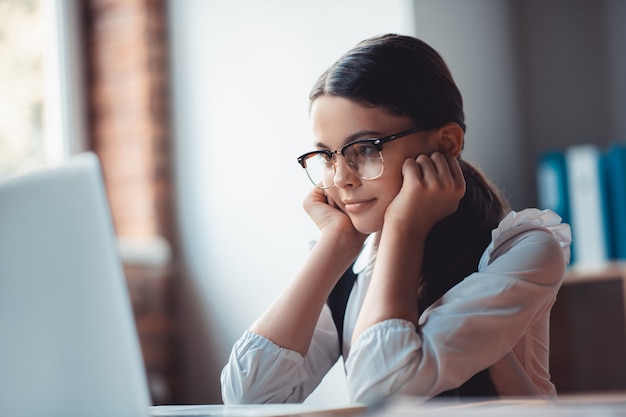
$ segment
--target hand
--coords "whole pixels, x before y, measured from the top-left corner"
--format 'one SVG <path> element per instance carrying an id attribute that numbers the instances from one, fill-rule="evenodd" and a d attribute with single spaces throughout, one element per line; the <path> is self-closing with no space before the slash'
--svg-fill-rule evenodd
<path id="1" fill-rule="evenodd" d="M 422 154 L 415 159 L 407 159 L 402 166 L 403 184 L 398 194 L 388 207 L 385 216 L 385 227 L 388 223 L 398 224 L 424 237 L 436 223 L 455 212 L 461 199 L 465 192 L 465 181 L 459 164 L 454 156 L 436 152 L 431 155 Z"/>
<path id="2" fill-rule="evenodd" d="M 314 188 L 304 199 L 303 206 L 305 210 L 320 230 L 324 233 L 335 233 L 344 238 L 348 238 L 348 244 L 361 246 L 364 241 L 366 236 L 356 230 L 350 219 L 324 191 L 318 188 Z"/>

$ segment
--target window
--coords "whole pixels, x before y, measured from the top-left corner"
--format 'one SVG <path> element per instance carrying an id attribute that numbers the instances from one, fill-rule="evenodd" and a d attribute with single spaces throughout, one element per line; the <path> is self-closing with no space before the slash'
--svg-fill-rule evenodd
<path id="1" fill-rule="evenodd" d="M 78 20 L 77 0 L 0 0 L 0 176 L 9 175 L 60 161 L 72 153 L 82 150 L 84 120 L 80 96 L 81 74 L 79 61 L 76 31 Z"/>
<path id="2" fill-rule="evenodd" d="M 43 143 L 43 108 L 44 94 L 43 71 L 43 54 L 41 4 L 39 0 L 0 0 L 0 7 L 0 82 L 0 170 L 2 174 L 41 165 L 45 162 L 45 153 Z"/>

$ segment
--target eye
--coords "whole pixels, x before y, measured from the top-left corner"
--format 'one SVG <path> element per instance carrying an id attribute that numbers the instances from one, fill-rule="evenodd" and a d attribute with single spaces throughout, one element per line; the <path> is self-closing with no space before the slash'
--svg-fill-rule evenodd
<path id="1" fill-rule="evenodd" d="M 326 163 L 332 163 L 333 158 L 333 154 L 329 151 L 320 151 L 320 153 L 318 153 L 318 157 L 324 161 Z"/>
<path id="2" fill-rule="evenodd" d="M 379 155 L 378 150 L 373 144 L 369 143 L 358 143 L 353 146 L 354 151 L 355 155 L 361 158 L 368 158 L 372 157 L 377 159 Z"/>

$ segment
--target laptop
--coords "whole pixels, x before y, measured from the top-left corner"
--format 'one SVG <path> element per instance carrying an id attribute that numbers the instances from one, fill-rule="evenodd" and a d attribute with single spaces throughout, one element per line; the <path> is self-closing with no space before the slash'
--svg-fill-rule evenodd
<path id="1" fill-rule="evenodd" d="M 16 177 L 0 180 L 0 417 L 106 417 L 238 416 L 255 417 L 349 415 L 362 411 L 362 407 L 313 406 L 301 404 L 251 405 L 211 405 L 153 406 L 150 402 L 147 380 L 126 283 L 122 268 L 98 159 L 93 153 L 83 153 L 58 166 L 38 170 Z"/>
<path id="2" fill-rule="evenodd" d="M 141 353 L 126 285 L 97 157 L 90 152 L 73 157 L 63 165 L 43 169 L 12 178 L 0 180 L 0 416 L 24 417 L 61 416 L 106 416 L 145 417 L 149 415 L 150 398 Z"/>

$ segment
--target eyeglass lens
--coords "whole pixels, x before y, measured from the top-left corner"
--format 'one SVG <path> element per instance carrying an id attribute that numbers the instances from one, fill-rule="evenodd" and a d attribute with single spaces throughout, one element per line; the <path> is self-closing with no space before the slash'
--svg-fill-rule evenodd
<path id="1" fill-rule="evenodd" d="M 381 175 L 383 170 L 383 160 L 380 152 L 372 143 L 355 143 L 343 149 L 343 154 L 346 162 L 353 172 L 363 179 L 374 179 Z M 335 173 L 335 167 L 337 155 L 335 154 L 331 157 L 325 153 L 315 153 L 308 157 L 306 161 L 306 172 L 312 182 L 320 188 L 326 189 L 333 185 Z"/>

